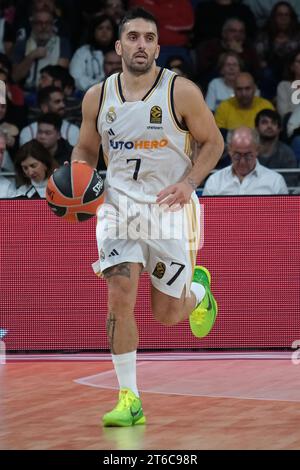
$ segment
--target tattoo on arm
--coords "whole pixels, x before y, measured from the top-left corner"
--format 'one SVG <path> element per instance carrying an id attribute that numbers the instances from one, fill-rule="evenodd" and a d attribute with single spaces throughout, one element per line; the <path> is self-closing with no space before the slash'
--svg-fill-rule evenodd
<path id="1" fill-rule="evenodd" d="M 107 320 L 106 326 L 109 343 L 110 349 L 112 354 L 116 354 L 114 348 L 114 338 L 116 323 L 116 318 L 114 314 L 115 313 L 109 313 Z"/>
<path id="2" fill-rule="evenodd" d="M 125 262 L 115 266 L 106 269 L 103 273 L 104 279 L 108 279 L 114 276 L 121 276 L 126 277 L 130 279 L 131 272 L 131 268 L 130 263 Z"/>

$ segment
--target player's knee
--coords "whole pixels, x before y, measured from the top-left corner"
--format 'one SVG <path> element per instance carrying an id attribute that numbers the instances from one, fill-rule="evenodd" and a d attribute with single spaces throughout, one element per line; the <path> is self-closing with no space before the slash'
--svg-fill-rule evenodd
<path id="1" fill-rule="evenodd" d="M 115 312 L 116 314 L 120 314 L 130 312 L 134 309 L 135 295 L 129 285 L 125 282 L 117 282 L 115 283 L 110 283 L 108 286 L 108 301 L 109 311 Z"/>

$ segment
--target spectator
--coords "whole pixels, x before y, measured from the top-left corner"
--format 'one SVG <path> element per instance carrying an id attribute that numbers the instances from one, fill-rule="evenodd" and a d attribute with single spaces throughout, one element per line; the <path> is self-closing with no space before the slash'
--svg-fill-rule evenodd
<path id="1" fill-rule="evenodd" d="M 16 182 L 17 186 L 16 197 L 23 198 L 45 198 L 45 195 L 48 179 L 58 166 L 57 164 L 51 155 L 40 143 L 35 140 L 33 140 L 20 147 L 20 148 L 16 156 L 15 166 L 16 170 Z"/>
<path id="2" fill-rule="evenodd" d="M 43 114 L 50 113 L 54 113 L 63 118 L 65 115 L 66 108 L 65 105 L 64 96 L 62 92 L 59 88 L 53 87 L 47 87 L 41 89 L 38 95 L 38 100 L 41 111 Z M 71 146 L 74 146 L 77 142 L 79 134 L 79 128 L 73 124 L 63 119 L 62 123 L 61 132 L 62 137 L 69 142 Z M 37 121 L 29 125 L 22 130 L 20 136 L 20 146 L 27 142 L 35 138 L 37 134 Z"/>
<path id="3" fill-rule="evenodd" d="M 110 16 L 115 22 L 118 26 L 123 16 L 124 18 L 125 10 L 124 1 L 120 0 L 104 0 L 104 5 L 103 9 L 104 13 Z"/>
<path id="4" fill-rule="evenodd" d="M 292 98 L 295 88 L 292 87 L 292 83 L 296 80 L 299 81 L 298 88 L 300 83 L 300 48 L 293 55 L 287 65 L 287 79 L 280 82 L 277 87 L 276 106 L 279 113 L 282 117 L 286 116 L 288 113 L 292 113 L 296 109 L 297 105 Z"/>
<path id="5" fill-rule="evenodd" d="M 24 93 L 22 89 L 17 85 L 13 82 L 11 74 L 12 74 L 12 66 L 11 62 L 8 57 L 4 54 L 0 53 L 0 80 L 4 81 L 6 85 L 6 89 L 7 95 L 12 105 L 17 106 L 24 106 Z"/>
<path id="6" fill-rule="evenodd" d="M 75 92 L 75 82 L 73 77 L 72 77 L 67 69 L 59 65 L 48 65 L 41 70 L 40 78 L 38 86 L 38 90 L 26 95 L 26 102 L 28 106 L 28 118 L 30 122 L 36 119 L 40 113 L 40 109 L 38 105 L 38 93 L 42 88 L 46 88 L 50 86 L 58 88 L 63 92 L 65 105 L 65 118 L 73 124 L 80 125 L 82 117 L 81 114 L 81 107 L 82 101 L 81 92 Z"/>
<path id="7" fill-rule="evenodd" d="M 70 45 L 68 39 L 56 35 L 53 30 L 54 22 L 53 14 L 47 10 L 34 11 L 31 22 L 32 26 L 30 38 L 17 41 L 15 48 L 13 59 L 14 66 L 13 69 L 13 76 L 16 82 L 20 82 L 25 81 L 24 85 L 27 90 L 33 89 L 38 85 L 40 74 L 40 70 L 47 65 L 61 65 L 68 68 L 70 56 Z"/>
<path id="8" fill-rule="evenodd" d="M 267 93 L 262 92 L 264 96 L 272 97 L 276 95 L 276 88 L 278 83 L 283 77 L 283 73 L 287 58 L 297 50 L 300 46 L 300 31 L 296 13 L 289 3 L 283 1 L 275 4 L 263 30 L 258 36 L 256 43 L 257 52 L 260 58 L 260 63 L 263 73 L 263 77 L 262 81 Z"/>
<path id="9" fill-rule="evenodd" d="M 74 78 L 77 89 L 85 92 L 88 88 L 104 79 L 104 68 L 103 70 L 104 53 L 111 49 L 117 39 L 117 27 L 112 18 L 106 15 L 103 15 L 94 17 L 89 27 L 87 43 L 75 51 L 70 64 L 70 73 Z"/>
<path id="10" fill-rule="evenodd" d="M 255 119 L 255 126 L 260 138 L 260 147 L 258 159 L 259 159 L 260 163 L 269 168 L 277 169 L 284 168 L 297 168 L 297 161 L 293 150 L 287 145 L 279 140 L 279 136 L 281 131 L 281 119 L 278 112 L 268 109 L 264 109 L 258 113 Z M 283 174 L 283 175 L 288 186 L 297 186 L 298 182 L 298 174 Z"/>
<path id="11" fill-rule="evenodd" d="M 270 15 L 272 9 L 278 2 L 278 0 L 243 0 L 243 4 L 244 3 L 249 6 L 255 17 L 257 25 L 260 29 L 265 24 Z M 300 21 L 300 4 L 299 0 L 288 0 L 288 2 L 293 8 L 296 12 L 298 16 L 298 21 Z"/>
<path id="12" fill-rule="evenodd" d="M 0 128 L 2 132 L 6 137 L 6 144 L 9 152 L 13 157 L 18 145 L 18 140 L 19 130 L 17 126 L 13 123 L 14 119 L 8 119 L 8 114 L 7 112 L 8 108 L 8 104 L 0 104 Z"/>
<path id="13" fill-rule="evenodd" d="M 198 44 L 199 42 L 211 39 L 218 38 L 222 29 L 224 22 L 230 18 L 237 18 L 243 21 L 246 27 L 247 37 L 254 37 L 256 30 L 256 25 L 255 18 L 249 7 L 239 2 L 239 3 L 234 0 L 213 0 L 211 1 L 203 1 L 197 6 L 195 14 L 194 37 L 194 44 Z"/>
<path id="14" fill-rule="evenodd" d="M 229 154 L 232 162 L 230 166 L 216 172 L 207 179 L 202 195 L 210 196 L 217 195 L 260 195 L 283 194 L 288 194 L 288 190 L 285 182 L 282 176 L 274 171 L 267 168 L 260 164 L 257 159 L 259 146 L 259 137 L 256 130 L 245 127 L 240 127 L 229 133 L 227 141 Z"/>
<path id="15" fill-rule="evenodd" d="M 5 166 L 4 168 L 5 161 L 6 149 L 6 137 L 4 133 L 0 130 L 0 198 L 10 198 L 15 196 L 15 186 L 9 179 L 2 175 L 1 176 L 1 172 L 4 172 L 8 170 Z"/>
<path id="16" fill-rule="evenodd" d="M 226 135 L 226 131 L 234 129 L 240 126 L 246 126 L 251 128 L 255 128 L 255 115 L 261 110 L 266 108 L 275 110 L 271 102 L 255 95 L 256 87 L 253 77 L 248 73 L 240 73 L 237 78 L 234 89 L 235 93 L 235 96 L 222 102 L 218 107 L 215 114 L 216 123 L 223 133 L 223 135 Z"/>
<path id="17" fill-rule="evenodd" d="M 208 86 L 208 89 L 205 100 L 209 108 L 214 112 L 219 104 L 223 101 L 232 97 L 234 97 L 234 88 L 236 79 L 239 74 L 242 70 L 243 66 L 242 62 L 238 54 L 234 52 L 229 52 L 221 54 L 218 60 L 218 69 L 221 77 L 211 80 Z"/>
<path id="18" fill-rule="evenodd" d="M 104 59 L 103 66 L 105 78 L 106 78 L 113 74 L 114 73 L 118 73 L 122 71 L 122 62 L 121 57 L 117 54 L 115 50 L 113 49 L 114 50 L 107 51 L 104 56 Z"/>
<path id="19" fill-rule="evenodd" d="M 287 123 L 287 135 L 289 139 L 290 143 L 291 146 L 296 156 L 296 157 L 298 164 L 299 168 L 300 166 L 300 104 L 297 105 L 295 109 L 290 116 Z"/>
<path id="20" fill-rule="evenodd" d="M 25 1 L 19 0 L 17 9 L 16 13 L 15 26 L 17 31 L 17 35 L 19 39 L 27 39 L 30 34 L 31 29 L 31 25 L 30 20 L 33 14 L 40 11 L 46 11 L 50 12 L 53 16 L 53 29 L 54 33 L 61 37 L 69 38 L 71 29 L 69 26 L 70 18 L 68 18 L 68 21 L 65 21 L 63 17 L 63 13 L 62 9 L 58 6 L 58 2 L 62 7 L 62 1 L 57 2 L 56 0 L 27 0 Z"/>
<path id="21" fill-rule="evenodd" d="M 196 66 L 200 84 L 205 89 L 209 81 L 217 75 L 216 64 L 221 53 L 233 51 L 237 53 L 244 64 L 245 69 L 251 73 L 256 77 L 258 77 L 260 70 L 259 58 L 254 47 L 247 38 L 245 28 L 244 22 L 236 18 L 229 18 L 224 24 L 222 30 L 222 37 L 204 41 L 196 46 L 195 53 Z"/>
<path id="22" fill-rule="evenodd" d="M 71 156 L 72 152 L 72 147 L 66 140 L 61 137 L 60 128 L 61 130 L 61 118 L 55 114 L 48 113 L 43 115 L 38 119 L 37 130 L 37 135 L 36 140 L 46 148 L 53 158 L 58 164 L 63 165 L 65 161 L 70 161 Z"/>

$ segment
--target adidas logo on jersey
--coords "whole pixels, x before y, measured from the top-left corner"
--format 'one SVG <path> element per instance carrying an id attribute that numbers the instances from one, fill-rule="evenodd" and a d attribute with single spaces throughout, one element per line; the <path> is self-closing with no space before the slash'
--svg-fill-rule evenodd
<path id="1" fill-rule="evenodd" d="M 118 251 L 114 249 L 109 255 L 109 257 L 119 256 L 117 255 L 119 255 Z"/>

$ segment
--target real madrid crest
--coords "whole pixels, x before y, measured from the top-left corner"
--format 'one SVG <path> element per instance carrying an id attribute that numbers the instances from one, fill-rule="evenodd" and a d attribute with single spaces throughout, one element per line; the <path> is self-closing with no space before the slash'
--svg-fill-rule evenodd
<path id="1" fill-rule="evenodd" d="M 106 122 L 110 124 L 114 122 L 116 120 L 117 116 L 115 112 L 115 111 L 114 107 L 110 107 L 106 115 Z"/>

